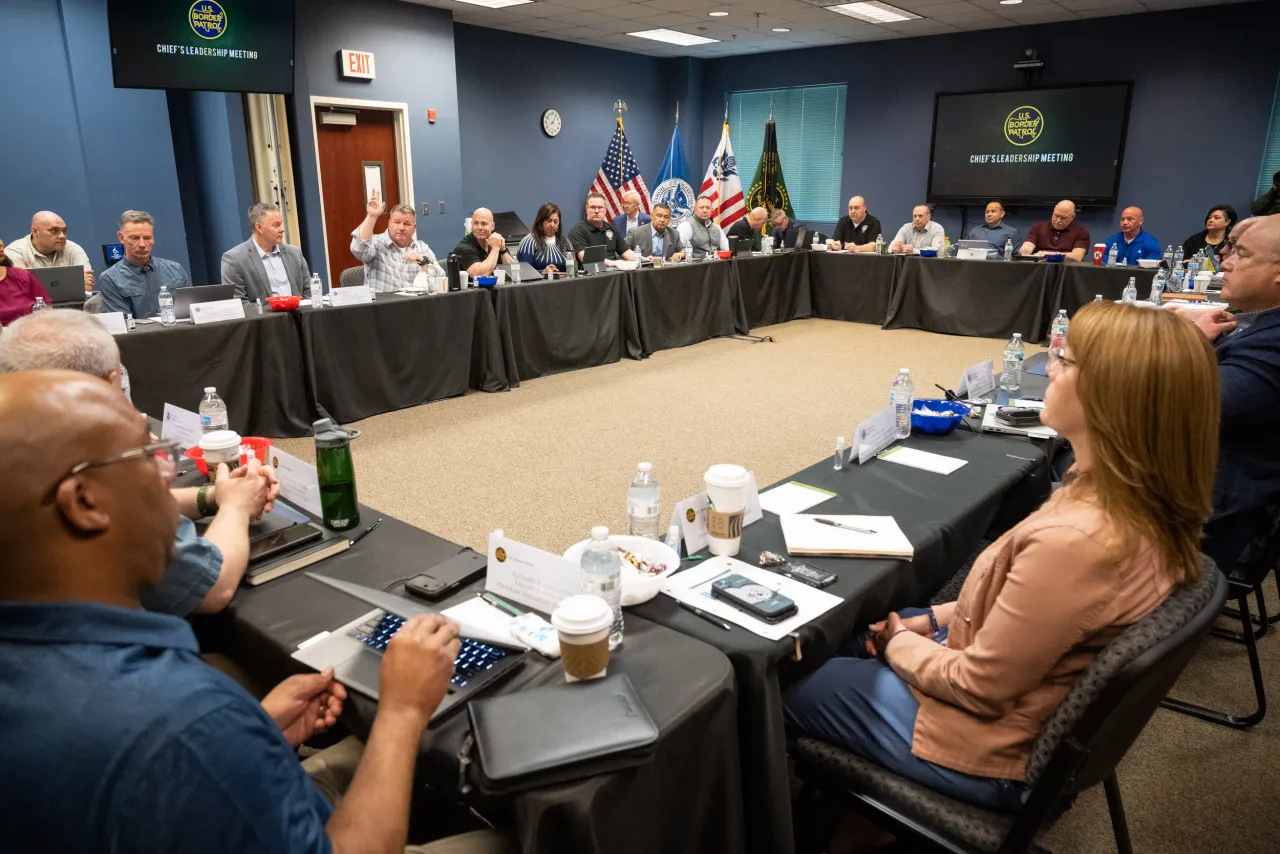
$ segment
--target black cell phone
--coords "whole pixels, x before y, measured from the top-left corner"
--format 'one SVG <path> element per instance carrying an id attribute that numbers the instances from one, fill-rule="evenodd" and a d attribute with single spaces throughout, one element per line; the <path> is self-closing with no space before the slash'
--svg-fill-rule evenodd
<path id="1" fill-rule="evenodd" d="M 753 580 L 738 574 L 731 574 L 712 583 L 712 596 L 768 623 L 777 623 L 795 614 L 798 608 L 793 600 Z"/>
<path id="2" fill-rule="evenodd" d="M 838 580 L 838 576 L 831 572 L 811 566 L 801 562 L 789 561 L 777 567 L 765 567 L 777 573 L 816 588 L 824 588 Z"/>
<path id="3" fill-rule="evenodd" d="M 321 530 L 310 524 L 297 524 L 250 541 L 249 562 L 254 563 L 270 558 L 309 542 L 320 539 L 324 534 Z"/>
<path id="4" fill-rule="evenodd" d="M 468 550 L 405 582 L 405 592 L 415 597 L 433 602 L 439 601 L 449 596 L 458 589 L 484 574 L 487 568 L 487 556 Z"/>
<path id="5" fill-rule="evenodd" d="M 1009 426 L 1024 428 L 1025 427 L 1037 426 L 1041 424 L 1040 409 L 1025 407 L 1016 408 L 1001 408 L 997 412 L 994 419 Z"/>

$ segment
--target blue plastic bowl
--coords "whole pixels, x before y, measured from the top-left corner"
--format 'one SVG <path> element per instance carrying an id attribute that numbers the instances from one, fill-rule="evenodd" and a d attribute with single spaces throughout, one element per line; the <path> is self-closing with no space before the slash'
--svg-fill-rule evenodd
<path id="1" fill-rule="evenodd" d="M 919 255 L 923 257 L 937 257 L 937 250 L 929 249 L 919 249 Z"/>
<path id="2" fill-rule="evenodd" d="M 1066 256 L 1064 253 L 1051 253 L 1044 256 L 1045 261 L 1051 263 L 1064 263 Z"/>
<path id="3" fill-rule="evenodd" d="M 480 276 L 476 278 L 477 285 L 481 287 L 492 287 L 496 285 L 497 281 L 497 276 Z"/>
<path id="4" fill-rule="evenodd" d="M 946 435 L 955 430 L 971 409 L 967 404 L 941 399 L 918 399 L 913 402 L 911 421 L 913 431 L 936 435 Z M 950 413 L 947 415 L 926 415 L 915 411 L 920 407 L 926 405 L 932 410 Z"/>

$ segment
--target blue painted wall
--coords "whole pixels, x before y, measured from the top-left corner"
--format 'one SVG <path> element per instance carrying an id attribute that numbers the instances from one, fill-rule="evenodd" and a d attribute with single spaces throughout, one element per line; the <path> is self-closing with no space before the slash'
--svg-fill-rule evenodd
<path id="1" fill-rule="evenodd" d="M 105 0 L 5 0 L 0 6 L 0 32 L 5 34 L 5 62 L 0 65 L 0 91 L 4 92 L 9 127 L 0 164 L 0 187 L 4 187 L 4 204 L 0 206 L 0 234 L 8 241 L 29 233 L 31 213 L 50 208 L 67 220 L 70 238 L 84 246 L 98 272 L 104 268 L 100 244 L 116 242 L 119 213 L 128 208 L 146 209 L 156 217 L 157 254 L 189 266 L 188 256 L 165 93 L 161 91 L 117 90 L 112 87 Z"/>
<path id="2" fill-rule="evenodd" d="M 452 16 L 450 12 L 393 0 L 363 0 L 357 4 L 340 0 L 307 0 L 296 5 L 295 91 L 291 104 L 291 129 L 303 245 L 312 269 L 324 273 L 326 260 L 310 96 L 315 95 L 407 103 L 410 139 L 419 234 L 437 251 L 453 248 L 460 236 L 463 213 L 463 185 Z M 337 54 L 342 48 L 375 52 L 377 78 L 372 81 L 350 81 L 339 78 Z M 493 100 L 485 110 L 500 127 L 505 113 L 504 101 Z M 363 209 L 349 212 L 351 230 L 365 217 Z M 431 204 L 431 215 L 424 218 L 420 212 L 423 201 Z M 437 123 L 428 124 L 428 109 L 436 109 Z M 438 201 L 445 201 L 447 213 L 439 216 Z"/>
<path id="3" fill-rule="evenodd" d="M 670 69 L 685 60 L 668 60 L 460 24 L 455 26 L 458 96 L 461 107 L 462 166 L 465 213 L 481 205 L 496 210 L 514 210 L 530 226 L 539 205 L 552 200 L 564 210 L 565 230 L 581 218 L 583 203 L 614 133 L 612 102 L 621 99 L 629 107 L 622 117 L 627 137 L 643 176 L 648 180 L 656 173 L 670 139 L 678 94 Z M 548 138 L 541 129 L 541 115 L 550 107 L 562 115 L 563 130 L 555 139 Z"/>
<path id="4" fill-rule="evenodd" d="M 870 210 L 890 230 L 909 220 L 911 207 L 925 198 L 935 92 L 1019 87 L 1021 74 L 1010 67 L 1025 47 L 1036 47 L 1047 64 L 1041 85 L 1133 79 L 1134 91 L 1118 207 L 1135 204 L 1144 208 L 1147 229 L 1167 245 L 1201 229 L 1208 206 L 1229 202 L 1245 215 L 1253 196 L 1280 63 L 1274 36 L 1280 26 L 1280 3 L 1253 3 L 921 38 L 913 38 L 710 60 L 703 63 L 703 156 L 708 161 L 717 142 L 725 93 L 753 80 L 774 87 L 836 82 L 850 82 L 844 149 L 843 196 L 865 195 Z M 1083 211 L 1080 218 L 1097 238 L 1118 231 L 1118 208 Z M 1191 43 L 1205 33 L 1219 34 L 1212 49 L 1197 57 L 1163 47 Z M 1014 210 L 1007 220 L 1025 231 L 1032 222 L 1047 218 L 1047 209 Z M 959 234 L 960 209 L 950 206 L 934 212 L 951 236 Z M 970 208 L 970 224 L 982 221 L 980 209 Z M 756 164 L 743 164 L 748 176 Z"/>

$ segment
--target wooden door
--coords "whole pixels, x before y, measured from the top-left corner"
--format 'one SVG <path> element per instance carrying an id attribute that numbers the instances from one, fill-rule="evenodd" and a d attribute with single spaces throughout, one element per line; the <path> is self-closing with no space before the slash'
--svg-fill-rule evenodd
<path id="1" fill-rule="evenodd" d="M 350 252 L 351 234 L 364 219 L 366 208 L 364 163 L 382 162 L 387 208 L 400 203 L 394 112 L 385 110 L 359 109 L 355 126 L 322 124 L 318 114 L 328 108 L 317 107 L 316 125 L 327 244 L 328 274 L 326 281 L 330 287 L 338 286 L 341 271 L 361 263 Z M 375 225 L 374 234 L 385 231 L 389 219 L 384 212 Z"/>

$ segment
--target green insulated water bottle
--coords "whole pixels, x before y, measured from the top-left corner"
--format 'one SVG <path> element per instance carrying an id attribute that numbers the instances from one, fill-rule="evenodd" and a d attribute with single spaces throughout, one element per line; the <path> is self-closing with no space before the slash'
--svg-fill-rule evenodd
<path id="1" fill-rule="evenodd" d="M 316 448 L 316 464 L 324 525 L 334 531 L 344 531 L 356 527 L 360 522 L 359 508 L 350 441 L 359 436 L 359 431 L 346 429 L 328 418 L 315 421 L 313 425 Z"/>

